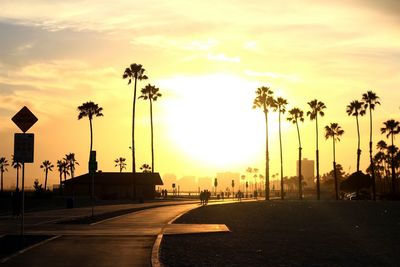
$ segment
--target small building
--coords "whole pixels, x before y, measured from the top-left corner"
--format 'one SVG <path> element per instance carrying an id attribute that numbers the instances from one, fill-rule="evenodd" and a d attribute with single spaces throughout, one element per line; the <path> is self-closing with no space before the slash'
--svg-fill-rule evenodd
<path id="1" fill-rule="evenodd" d="M 95 197 L 99 199 L 154 199 L 156 195 L 156 185 L 163 185 L 163 183 L 159 173 L 130 173 L 108 172 L 96 172 L 94 175 L 94 189 Z M 91 196 L 91 192 L 92 176 L 89 174 L 83 174 L 83 175 L 72 178 L 63 182 L 63 195 L 87 196 Z"/>

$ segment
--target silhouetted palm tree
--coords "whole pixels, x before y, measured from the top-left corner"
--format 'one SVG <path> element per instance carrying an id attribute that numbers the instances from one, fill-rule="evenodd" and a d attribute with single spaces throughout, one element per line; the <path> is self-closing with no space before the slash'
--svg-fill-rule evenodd
<path id="1" fill-rule="evenodd" d="M 5 171 L 8 171 L 7 166 L 9 166 L 8 160 L 4 157 L 1 157 L 0 160 L 0 166 L 1 182 L 1 192 L 3 192 L 3 175 Z"/>
<path id="2" fill-rule="evenodd" d="M 145 70 L 141 64 L 138 64 L 134 63 L 129 66 L 131 67 L 126 68 L 123 75 L 123 79 L 128 79 L 128 85 L 131 84 L 132 80 L 134 80 L 134 93 L 133 100 L 132 131 L 132 162 L 133 160 L 132 172 L 136 172 L 135 151 L 135 118 L 136 100 L 136 96 L 137 80 L 144 80 L 149 78 L 144 74 Z"/>
<path id="3" fill-rule="evenodd" d="M 40 168 L 43 168 L 45 173 L 45 178 L 44 189 L 46 192 L 47 188 L 47 185 L 48 171 L 52 171 L 52 169 L 54 166 L 50 161 L 46 160 L 42 162 L 42 165 L 40 165 Z"/>
<path id="4" fill-rule="evenodd" d="M 275 100 L 274 101 L 274 111 L 278 111 L 279 134 L 280 154 L 280 162 L 281 170 L 280 168 L 281 176 L 281 199 L 284 199 L 283 188 L 283 154 L 282 147 L 281 128 L 281 114 L 284 114 L 286 111 L 286 105 L 288 104 L 287 100 L 281 97 L 279 97 Z"/>
<path id="5" fill-rule="evenodd" d="M 61 196 L 62 193 L 62 176 L 65 165 L 64 161 L 60 160 L 57 160 L 57 170 L 59 173 L 59 183 L 60 181 L 59 188 L 59 192 Z"/>
<path id="6" fill-rule="evenodd" d="M 149 167 L 151 166 L 147 164 L 143 164 L 140 168 L 140 171 L 141 169 L 143 173 L 151 173 L 152 171 L 151 167 Z"/>
<path id="7" fill-rule="evenodd" d="M 349 116 L 355 116 L 356 120 L 357 130 L 358 141 L 357 156 L 357 172 L 359 171 L 360 161 L 361 150 L 360 147 L 360 133 L 358 116 L 362 116 L 365 115 L 364 102 L 361 102 L 357 100 L 354 100 L 347 106 L 346 111 Z"/>
<path id="8" fill-rule="evenodd" d="M 299 199 L 302 199 L 302 159 L 301 161 L 302 156 L 301 154 L 302 148 L 300 134 L 298 122 L 304 122 L 304 113 L 301 109 L 297 108 L 294 108 L 289 111 L 289 117 L 286 119 L 296 125 L 298 137 L 299 149 L 299 175 L 298 180 L 299 178 Z"/>
<path id="9" fill-rule="evenodd" d="M 253 108 L 259 108 L 263 111 L 265 116 L 266 132 L 266 158 L 265 179 L 265 192 L 266 190 L 265 199 L 269 201 L 269 190 L 270 192 L 269 185 L 269 158 L 268 137 L 268 116 L 269 108 L 274 107 L 273 92 L 269 87 L 262 87 L 258 88 L 256 92 L 256 97 L 254 100 L 253 104 Z"/>
<path id="10" fill-rule="evenodd" d="M 394 135 L 399 134 L 399 128 L 400 122 L 392 119 L 388 120 L 389 121 L 384 122 L 384 127 L 381 128 L 381 133 L 383 134 L 387 133 L 386 136 L 387 138 L 391 137 L 391 146 L 394 148 Z M 392 193 L 395 193 L 395 188 L 396 188 L 395 184 L 396 180 L 395 165 L 395 156 L 394 149 L 393 149 L 392 148 L 391 155 L 391 165 L 392 173 L 391 171 L 392 179 Z"/>
<path id="11" fill-rule="evenodd" d="M 71 178 L 74 178 L 75 164 L 78 165 L 80 165 L 79 164 L 75 158 L 75 153 L 68 153 L 70 154 L 66 154 L 64 159 L 62 160 L 66 161 L 70 170 Z"/>
<path id="12" fill-rule="evenodd" d="M 153 127 L 153 114 L 152 103 L 162 96 L 159 92 L 159 88 L 156 87 L 149 84 L 148 83 L 141 91 L 142 95 L 138 97 L 141 98 L 145 100 L 149 100 L 150 106 L 150 112 L 151 132 L 151 143 L 152 161 L 152 172 L 154 172 L 154 146 Z"/>
<path id="13" fill-rule="evenodd" d="M 18 188 L 19 184 L 19 169 L 23 168 L 22 167 L 22 164 L 20 162 L 16 162 L 14 159 L 14 155 L 12 155 L 12 164 L 11 164 L 14 169 L 16 169 L 17 174 L 16 179 L 16 189 Z"/>
<path id="14" fill-rule="evenodd" d="M 364 107 L 365 109 L 369 109 L 370 119 L 370 138 L 369 147 L 370 161 L 371 171 L 373 190 L 373 199 L 376 200 L 376 192 L 374 166 L 373 161 L 372 148 L 373 144 L 372 135 L 372 109 L 373 111 L 376 105 L 380 105 L 379 98 L 375 93 L 371 91 L 368 91 L 362 95 L 362 99 L 365 103 L 364 102 Z"/>
<path id="15" fill-rule="evenodd" d="M 318 115 L 322 117 L 324 116 L 324 112 L 322 111 L 327 108 L 326 107 L 324 103 L 315 99 L 307 103 L 310 106 L 311 110 L 307 112 L 307 116 L 309 116 L 311 121 L 314 120 L 316 121 L 316 165 L 317 177 L 316 181 L 317 189 L 317 198 L 319 201 L 320 197 L 320 184 L 319 163 L 319 157 L 318 136 Z"/>
<path id="16" fill-rule="evenodd" d="M 116 162 L 115 167 L 117 167 L 118 166 L 120 170 L 120 173 L 122 173 L 122 170 L 125 169 L 126 169 L 126 162 L 125 164 L 126 159 L 122 157 L 120 157 L 114 160 L 115 164 Z"/>
<path id="17" fill-rule="evenodd" d="M 340 138 L 338 138 L 344 134 L 344 130 L 336 123 L 331 123 L 330 126 L 325 126 L 325 138 L 327 139 L 332 138 L 333 142 L 333 166 L 334 174 L 335 188 L 335 192 L 336 200 L 340 199 L 339 198 L 338 189 L 338 183 L 336 167 L 336 163 L 335 146 L 336 140 L 340 142 Z"/>
<path id="18" fill-rule="evenodd" d="M 90 124 L 90 152 L 92 151 L 93 141 L 93 137 L 92 120 L 94 116 L 98 117 L 103 115 L 102 113 L 103 109 L 93 102 L 88 102 L 82 104 L 82 105 L 78 107 L 79 114 L 78 116 L 78 120 L 82 119 L 84 117 L 88 117 Z M 89 156 L 90 158 L 90 154 L 89 152 Z"/>

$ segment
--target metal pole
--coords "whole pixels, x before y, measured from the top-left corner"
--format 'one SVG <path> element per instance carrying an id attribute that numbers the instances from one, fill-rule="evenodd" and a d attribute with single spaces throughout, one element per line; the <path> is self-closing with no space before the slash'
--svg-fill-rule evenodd
<path id="1" fill-rule="evenodd" d="M 92 203 L 91 216 L 94 217 L 94 207 L 95 203 L 94 196 L 95 196 L 94 191 L 94 174 L 93 172 L 91 176 L 92 180 L 91 178 L 92 182 Z"/>
<path id="2" fill-rule="evenodd" d="M 23 239 L 24 235 L 24 205 L 25 207 L 24 203 L 25 199 L 24 192 L 24 182 L 25 164 L 26 163 L 22 162 L 22 187 L 21 192 L 22 196 L 22 201 L 21 218 L 21 236 Z"/>

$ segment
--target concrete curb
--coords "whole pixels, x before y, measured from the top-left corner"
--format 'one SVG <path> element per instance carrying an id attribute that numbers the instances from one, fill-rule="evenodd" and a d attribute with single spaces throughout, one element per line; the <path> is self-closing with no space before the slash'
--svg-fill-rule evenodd
<path id="1" fill-rule="evenodd" d="M 152 249 L 151 256 L 151 266 L 154 267 L 164 267 L 161 263 L 159 259 L 160 254 L 159 256 L 161 242 L 164 234 L 165 225 L 157 236 Z M 201 207 L 202 205 L 199 204 L 199 205 L 182 213 L 178 215 L 167 223 L 168 224 L 166 225 L 171 224 L 180 217 L 186 213 L 194 209 Z"/>

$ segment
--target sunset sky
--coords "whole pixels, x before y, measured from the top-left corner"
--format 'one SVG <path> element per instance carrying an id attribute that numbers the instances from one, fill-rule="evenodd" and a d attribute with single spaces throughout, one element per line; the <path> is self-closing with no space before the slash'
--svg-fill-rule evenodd
<path id="1" fill-rule="evenodd" d="M 244 173 L 247 166 L 258 167 L 263 173 L 265 154 L 265 125 L 263 112 L 251 109 L 257 87 L 269 85 L 276 95 L 286 98 L 289 103 L 288 109 L 295 107 L 308 111 L 307 101 L 317 98 L 327 105 L 326 115 L 320 122 L 321 174 L 332 170 L 332 143 L 324 139 L 323 127 L 331 122 L 338 122 L 346 132 L 337 147 L 337 162 L 343 165 L 346 172 L 355 171 L 357 142 L 355 118 L 346 116 L 345 107 L 353 100 L 359 99 L 368 89 L 376 92 L 382 103 L 374 113 L 374 143 L 385 137 L 380 135 L 380 128 L 387 119 L 400 119 L 400 4 L 397 0 L 289 1 L 224 1 L 136 1 L 76 0 L 72 1 L 28 0 L 2 0 L 0 6 L 0 154 L 11 162 L 14 132 L 21 132 L 10 119 L 25 105 L 40 119 L 29 132 L 35 133 L 35 163 L 26 165 L 27 185 L 32 184 L 34 177 L 44 181 L 44 172 L 38 167 L 45 159 L 54 163 L 73 151 L 79 163 L 75 174 L 86 173 L 89 154 L 89 123 L 87 119 L 77 121 L 77 107 L 87 101 L 93 101 L 104 108 L 104 117 L 94 119 L 94 147 L 98 155 L 99 169 L 103 171 L 118 171 L 113 162 L 117 157 L 125 157 L 131 171 L 131 158 L 130 154 L 133 86 L 129 86 L 122 76 L 124 69 L 132 63 L 141 63 L 150 79 L 139 83 L 138 91 L 148 83 L 155 84 L 163 95 L 154 105 L 155 155 L 155 170 L 161 174 L 174 173 L 179 177 L 189 175 L 215 177 L 216 172 L 231 171 Z M 148 102 L 139 99 L 137 113 L 137 165 L 151 162 L 149 109 Z M 284 157 L 285 175 L 296 175 L 297 135 L 295 127 L 285 121 L 283 125 Z M 300 127 L 303 144 L 303 156 L 309 159 L 315 159 L 315 124 L 307 119 Z M 270 114 L 271 173 L 279 173 L 279 158 L 277 114 Z M 368 116 L 360 119 L 362 134 L 362 170 L 368 166 Z M 15 171 L 10 167 L 4 178 L 6 187 L 15 182 Z M 58 183 L 58 174 L 55 167 L 48 184 Z"/>

